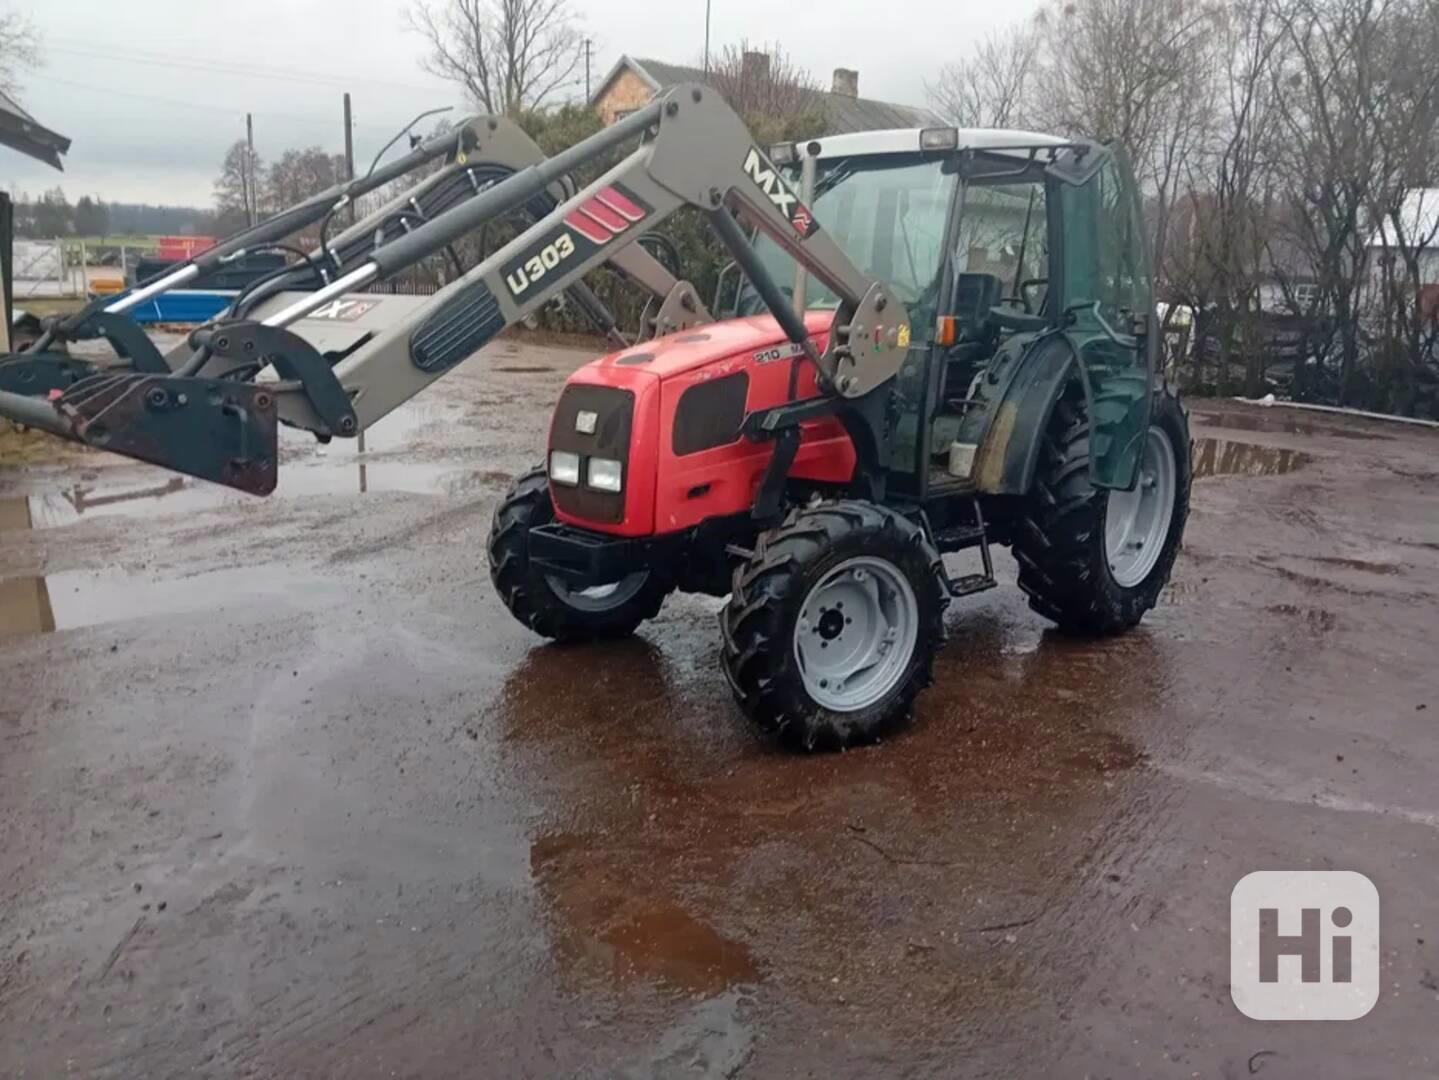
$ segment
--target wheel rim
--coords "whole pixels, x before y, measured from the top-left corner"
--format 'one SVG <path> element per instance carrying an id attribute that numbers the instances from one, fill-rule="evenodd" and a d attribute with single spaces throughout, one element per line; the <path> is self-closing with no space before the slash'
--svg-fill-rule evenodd
<path id="1" fill-rule="evenodd" d="M 579 611 L 592 612 L 603 612 L 612 610 L 626 603 L 638 594 L 648 580 L 649 572 L 641 570 L 632 573 L 614 582 L 577 589 L 557 575 L 547 575 L 546 580 L 555 595 L 567 605 Z"/>
<path id="2" fill-rule="evenodd" d="M 801 607 L 793 632 L 793 647 L 807 694 L 821 706 L 841 713 L 863 709 L 884 698 L 904 676 L 917 641 L 919 618 L 915 593 L 905 576 L 892 563 L 873 557 L 855 557 L 835 566 L 810 590 Z"/>
<path id="3" fill-rule="evenodd" d="M 1173 515 L 1176 484 L 1176 458 L 1168 436 L 1160 426 L 1150 426 L 1141 455 L 1138 478 L 1133 491 L 1111 491 L 1108 496 L 1105 534 L 1106 554 L 1111 574 L 1120 587 L 1131 588 L 1143 582 L 1155 567 L 1163 549 Z"/>

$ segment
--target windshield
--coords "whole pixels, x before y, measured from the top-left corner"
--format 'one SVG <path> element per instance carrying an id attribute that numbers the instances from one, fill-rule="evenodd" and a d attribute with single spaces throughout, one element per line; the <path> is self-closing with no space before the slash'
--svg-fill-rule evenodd
<path id="1" fill-rule="evenodd" d="M 955 175 L 942 172 L 943 159 L 903 154 L 831 159 L 819 162 L 812 208 L 818 220 L 862 271 L 887 284 L 907 305 L 912 326 L 932 325 L 939 278 L 943 266 L 944 232 Z M 756 239 L 756 253 L 787 296 L 791 295 L 796 263 L 763 234 Z M 839 299 L 811 276 L 805 289 L 808 308 L 835 308 Z M 751 315 L 765 309 L 747 283 L 740 295 L 739 311 Z"/>

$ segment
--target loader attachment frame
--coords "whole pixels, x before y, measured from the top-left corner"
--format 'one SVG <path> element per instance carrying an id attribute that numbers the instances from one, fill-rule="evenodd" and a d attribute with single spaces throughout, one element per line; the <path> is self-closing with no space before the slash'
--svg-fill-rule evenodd
<path id="1" fill-rule="evenodd" d="M 478 115 L 451 132 L 421 144 L 402 159 L 348 183 L 335 186 L 225 240 L 116 299 L 97 299 L 75 314 L 54 320 L 30 349 L 0 357 L 0 391 L 42 396 L 65 389 L 90 375 L 124 369 L 146 374 L 168 374 L 173 367 L 128 314 L 141 304 L 190 283 L 204 273 L 257 250 L 267 249 L 297 230 L 321 223 L 321 245 L 248 288 L 221 318 L 246 317 L 280 294 L 324 286 L 350 268 L 362 264 L 375 248 L 404 234 L 522 169 L 545 160 L 542 150 L 511 118 Z M 617 249 L 610 263 L 622 276 L 648 290 L 661 302 L 656 316 L 643 319 L 638 337 L 675 331 L 713 319 L 687 282 L 680 281 L 642 246 Z M 449 158 L 443 169 L 425 177 L 331 239 L 325 237 L 331 219 L 358 198 L 399 177 L 429 165 L 439 157 Z M 568 289 L 569 298 L 600 331 L 619 344 L 629 344 L 608 308 L 583 281 Z M 55 350 L 63 342 L 105 339 L 121 361 L 118 365 L 102 365 Z M 531 215 L 538 218 L 575 192 L 570 177 L 561 177 L 528 202 Z"/>
<path id="2" fill-rule="evenodd" d="M 240 357 L 279 376 L 259 383 L 277 420 L 324 437 L 355 435 L 409 399 L 514 323 L 634 243 L 642 233 L 686 206 L 701 211 L 747 276 L 785 334 L 816 369 L 821 395 L 832 398 L 861 449 L 884 441 L 875 405 L 904 359 L 911 337 L 905 305 L 883 284 L 861 271 L 820 225 L 720 96 L 700 85 L 675 86 L 646 107 L 548 159 L 540 160 L 401 235 L 375 247 L 366 262 L 259 320 L 223 321 L 190 335 L 194 353 L 168 376 L 129 375 L 142 403 L 115 418 L 144 433 L 145 459 L 262 495 L 274 488 L 274 470 L 256 466 L 277 456 L 271 412 L 227 397 L 235 382 L 216 369 L 215 359 Z M 530 201 L 578 168 L 636 137 L 641 144 L 624 159 L 403 318 L 377 334 L 332 367 L 314 363 L 314 350 L 288 327 L 351 291 L 381 281 Z M 792 304 L 756 257 L 741 224 L 766 234 L 840 299 L 821 353 Z M 96 440 L 91 391 L 97 376 L 70 387 L 53 405 L 56 421 L 38 426 L 139 457 L 134 438 L 117 439 L 115 420 L 100 425 L 106 442 Z M 17 417 L 14 395 L 0 393 L 0 416 Z M 216 446 L 235 453 L 216 469 Z M 165 386 L 170 378 L 193 380 L 181 391 Z M 201 422 L 179 422 L 186 409 L 200 414 Z"/>

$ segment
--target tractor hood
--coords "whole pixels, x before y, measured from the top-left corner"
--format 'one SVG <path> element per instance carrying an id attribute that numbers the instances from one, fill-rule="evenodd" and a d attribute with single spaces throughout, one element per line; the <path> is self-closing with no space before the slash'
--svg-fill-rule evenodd
<path id="1" fill-rule="evenodd" d="M 771 356 L 763 355 L 775 349 L 787 349 L 788 341 L 772 316 L 756 316 L 710 324 L 642 343 L 598 359 L 588 366 L 593 371 L 619 369 L 628 375 L 643 373 L 660 380 L 678 376 L 723 360 L 732 359 L 761 363 L 791 355 L 788 351 Z M 821 348 L 834 316 L 834 311 L 814 310 L 806 314 L 806 326 Z"/>

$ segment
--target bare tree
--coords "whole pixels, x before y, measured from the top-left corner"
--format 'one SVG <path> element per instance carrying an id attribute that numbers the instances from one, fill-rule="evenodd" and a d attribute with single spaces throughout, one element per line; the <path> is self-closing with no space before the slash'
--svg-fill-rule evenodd
<path id="1" fill-rule="evenodd" d="M 797 138 L 817 134 L 819 130 L 793 130 L 808 122 L 812 128 L 823 123 L 821 85 L 811 72 L 801 66 L 778 44 L 755 46 L 747 41 L 726 46 L 711 57 L 708 81 L 748 124 L 766 129 L 755 133 L 761 139 Z"/>
<path id="2" fill-rule="evenodd" d="M 1257 325 L 1263 315 L 1267 233 L 1273 200 L 1273 174 L 1268 162 L 1274 151 L 1277 118 L 1273 103 L 1272 63 L 1283 37 L 1275 12 L 1276 0 L 1260 0 L 1233 6 L 1219 26 L 1217 109 L 1209 143 L 1186 163 L 1184 185 L 1186 247 L 1168 260 L 1167 287 L 1192 305 L 1202 323 L 1199 340 L 1217 344 L 1217 390 L 1227 394 L 1232 346 L 1239 340 L 1254 340 L 1261 335 Z M 1264 374 L 1264 347 L 1254 347 L 1247 352 L 1246 390 L 1256 394 Z"/>
<path id="3" fill-rule="evenodd" d="M 1366 215 L 1373 228 L 1370 238 L 1372 302 L 1378 306 L 1377 317 L 1370 315 L 1380 337 L 1375 359 L 1376 393 L 1383 397 L 1385 406 L 1408 412 L 1421 368 L 1435 360 L 1431 353 L 1437 332 L 1435 313 L 1425 301 L 1426 272 L 1439 240 L 1439 192 L 1429 186 L 1439 174 L 1439 71 L 1432 60 L 1439 48 L 1439 4 L 1432 0 L 1394 0 L 1381 26 L 1378 49 L 1383 58 L 1378 81 L 1381 90 L 1363 104 L 1377 133 L 1378 165 Z"/>
<path id="4" fill-rule="evenodd" d="M 20 91 L 22 73 L 42 65 L 41 38 L 32 21 L 22 13 L 10 11 L 0 12 L 0 91 L 12 96 Z"/>
<path id="5" fill-rule="evenodd" d="M 423 36 L 431 48 L 424 67 L 433 74 L 460 85 L 475 104 L 492 113 L 513 115 L 545 105 L 562 89 L 575 83 L 583 61 L 582 42 L 567 0 L 417 0 L 407 12 L 411 28 Z"/>
<path id="6" fill-rule="evenodd" d="M 1213 114 L 1215 45 L 1225 12 L 1214 2 L 1189 3 L 1184 0 L 1057 0 L 1040 12 L 1037 22 L 1042 52 L 1034 74 L 1034 112 L 1037 120 L 1051 130 L 1116 142 L 1126 153 L 1145 192 L 1150 211 L 1154 261 L 1162 280 L 1167 270 L 1165 251 L 1170 219 L 1186 166 L 1206 143 Z"/>
<path id="7" fill-rule="evenodd" d="M 1382 163 L 1380 132 L 1373 120 L 1376 94 L 1382 93 L 1382 72 L 1389 61 L 1379 30 L 1388 0 L 1295 0 L 1283 16 L 1284 60 L 1274 69 L 1275 99 L 1283 127 L 1282 152 L 1276 157 L 1285 191 L 1286 212 L 1275 241 L 1291 243 L 1302 252 L 1316 286 L 1305 306 L 1283 273 L 1279 277 L 1289 305 L 1328 316 L 1315 323 L 1310 351 L 1326 361 L 1337 339 L 1339 354 L 1339 400 L 1343 404 L 1351 393 L 1360 356 L 1369 231 L 1366 212 Z"/>
<path id="8" fill-rule="evenodd" d="M 931 106 L 958 126 L 980 128 L 1005 128 L 1027 126 L 1032 108 L 1033 88 L 1030 84 L 1039 56 L 1040 37 L 1036 23 L 1023 23 L 990 35 L 980 42 L 967 59 L 944 65 L 935 84 L 925 84 Z"/>
<path id="9" fill-rule="evenodd" d="M 240 139 L 230 146 L 222 162 L 221 171 L 214 184 L 214 194 L 217 228 L 224 232 L 231 232 L 243 227 L 260 208 L 259 179 L 264 167 L 258 156 L 251 153 L 246 140 Z"/>

